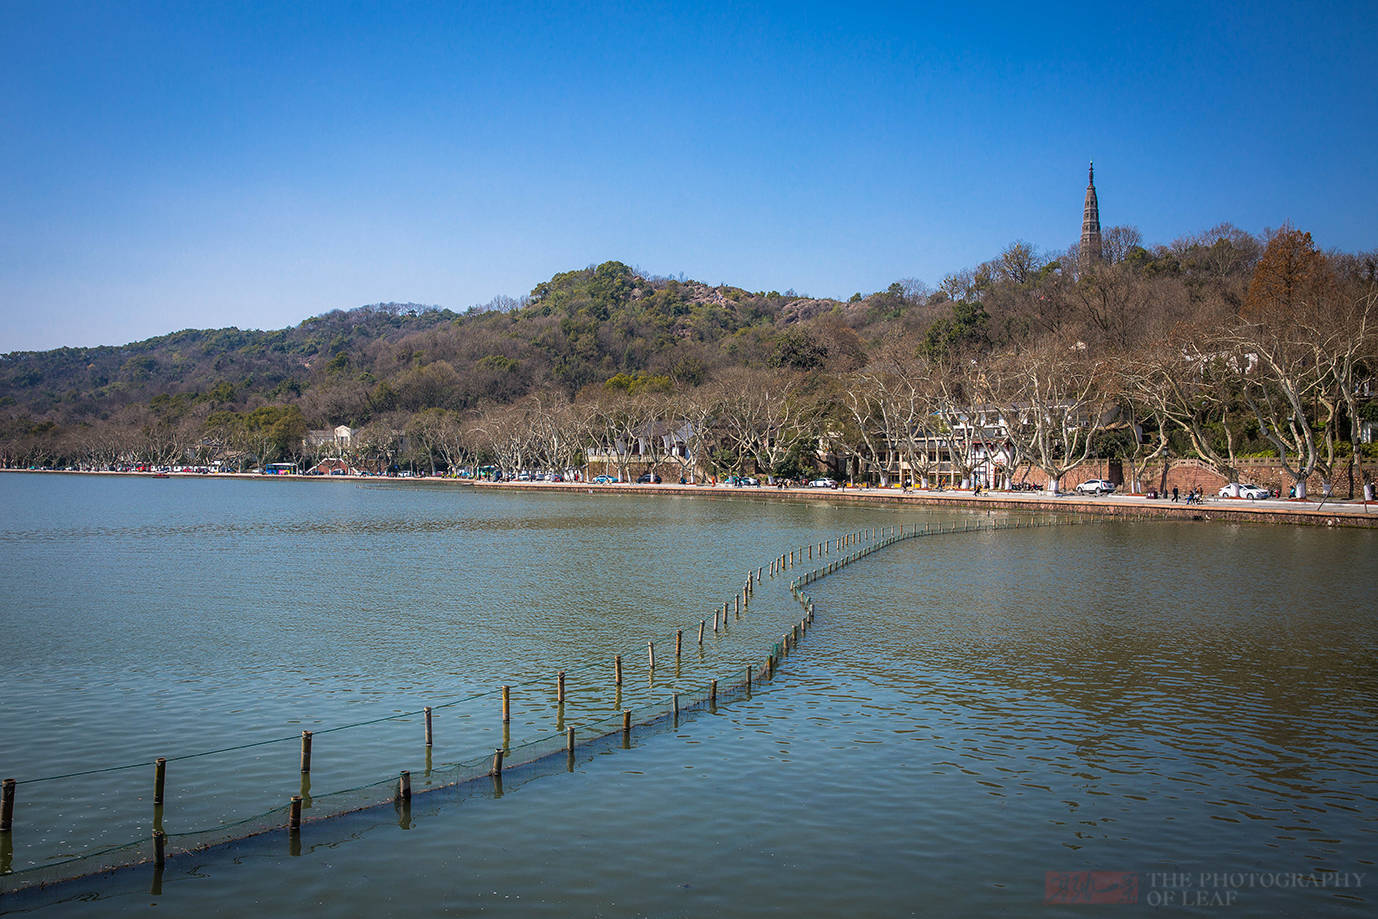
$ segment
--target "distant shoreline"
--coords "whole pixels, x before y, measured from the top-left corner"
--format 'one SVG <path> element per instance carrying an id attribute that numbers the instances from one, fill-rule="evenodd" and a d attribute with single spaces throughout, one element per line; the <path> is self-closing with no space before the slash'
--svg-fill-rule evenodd
<path id="1" fill-rule="evenodd" d="M 1378 528 L 1378 503 L 1370 510 L 1358 502 L 1327 502 L 1319 508 L 1312 501 L 1278 500 L 1247 502 L 1242 499 L 1211 499 L 1199 506 L 1137 496 L 1084 497 L 1080 496 L 1051 497 L 1039 492 L 1019 493 L 989 492 L 981 494 L 913 490 L 905 494 L 894 488 L 852 488 L 824 489 L 662 484 L 658 485 L 526 482 L 494 482 L 444 477 L 347 476 L 240 473 L 170 473 L 64 470 L 0 469 L 0 472 L 180 479 L 215 479 L 371 482 L 408 485 L 429 484 L 499 490 L 559 492 L 589 494 L 727 498 L 748 498 L 791 502 L 823 500 L 832 503 L 896 508 L 907 506 L 941 506 L 977 509 L 1076 513 L 1115 518 L 1163 519 L 1364 528 Z"/>

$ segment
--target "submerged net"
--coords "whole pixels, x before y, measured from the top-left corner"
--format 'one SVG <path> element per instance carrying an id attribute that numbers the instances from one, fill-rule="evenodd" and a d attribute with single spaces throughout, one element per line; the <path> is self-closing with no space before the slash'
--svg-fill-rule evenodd
<path id="1" fill-rule="evenodd" d="M 14 788 L 13 831 L 0 833 L 0 894 L 159 860 L 159 833 L 163 860 L 272 832 L 289 832 L 293 795 L 300 798 L 300 831 L 291 831 L 294 846 L 315 822 L 374 807 L 409 808 L 399 771 L 356 784 L 347 779 L 367 771 L 365 750 L 415 749 L 416 728 L 428 713 L 423 709 L 312 731 L 313 762 L 309 774 L 298 771 L 301 736 L 296 734 L 165 758 L 178 777 L 148 823 L 152 795 L 112 795 L 111 784 L 134 770 L 154 770 L 154 760 L 20 780 Z M 493 725 L 499 689 L 431 705 L 430 714 L 444 729 L 472 737 L 466 756 L 434 764 L 432 747 L 425 747 L 423 762 L 405 774 L 411 797 L 448 789 L 475 791 L 572 768 L 577 760 L 617 744 L 630 745 L 633 736 L 679 726 L 680 721 L 761 691 L 811 627 L 815 605 L 805 587 L 901 540 L 991 530 L 1018 529 L 1084 521 L 1056 516 L 1032 519 L 1000 518 L 948 525 L 903 524 L 856 531 L 794 549 L 749 572 L 742 589 L 713 615 L 713 635 L 742 627 L 749 618 L 757 589 L 784 580 L 801 618 L 773 616 L 770 624 L 787 630 L 765 645 L 711 657 L 698 647 L 699 621 L 677 634 L 653 639 L 660 659 L 643 684 L 640 677 L 609 686 L 606 660 L 563 671 L 580 699 L 550 700 L 555 676 L 512 685 L 511 690 L 523 703 L 516 729 L 532 735 L 513 741 L 511 724 Z M 178 822 L 187 813 L 223 812 L 202 825 L 183 829 Z M 350 744 L 342 757 L 333 735 L 348 731 Z M 222 759 L 218 770 L 197 774 L 199 762 Z M 679 642 L 697 652 L 687 662 L 674 652 Z M 228 787 L 222 758 L 232 758 L 233 787 Z M 279 805 L 263 808 L 273 798 L 262 790 L 276 788 Z M 90 832 L 93 815 L 101 816 L 103 831 Z M 330 757 L 317 756 L 328 739 Z M 313 791 L 325 783 L 332 791 Z"/>

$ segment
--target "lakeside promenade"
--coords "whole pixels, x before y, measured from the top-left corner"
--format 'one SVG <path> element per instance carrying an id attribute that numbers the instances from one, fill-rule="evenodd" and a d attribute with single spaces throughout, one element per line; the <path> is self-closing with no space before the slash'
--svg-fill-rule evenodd
<path id="1" fill-rule="evenodd" d="M 1042 512 L 1061 512 L 1113 517 L 1378 528 L 1378 502 L 1367 505 L 1361 502 L 1276 499 L 1258 501 L 1208 497 L 1199 505 L 1133 495 L 1085 496 L 1070 494 L 1051 496 L 1041 492 L 993 492 L 945 491 L 855 487 L 833 489 L 783 488 L 768 486 L 699 485 L 565 482 L 503 482 L 435 477 L 265 475 L 249 473 L 168 473 L 0 469 L 0 472 L 204 479 L 223 478 L 325 482 L 343 481 L 399 484 L 436 484 L 492 489 L 614 495 L 624 494 L 793 501 L 813 501 L 894 507 L 942 506 Z"/>
<path id="2" fill-rule="evenodd" d="M 655 494 L 701 497 L 741 497 L 789 501 L 812 500 L 893 507 L 916 506 L 940 506 L 1029 511 L 1051 511 L 1115 517 L 1158 518 L 1260 523 L 1281 523 L 1318 526 L 1378 527 L 1378 502 L 1371 507 L 1357 502 L 1328 502 L 1273 499 L 1255 502 L 1244 499 L 1208 498 L 1200 505 L 1129 495 L 1093 497 L 1074 495 L 1051 496 L 1040 492 L 984 492 L 978 496 L 966 491 L 902 491 L 892 488 L 854 488 L 820 489 L 714 485 L 549 483 L 545 482 L 482 482 L 473 483 L 480 488 L 528 490 L 551 490 L 597 494 Z"/>

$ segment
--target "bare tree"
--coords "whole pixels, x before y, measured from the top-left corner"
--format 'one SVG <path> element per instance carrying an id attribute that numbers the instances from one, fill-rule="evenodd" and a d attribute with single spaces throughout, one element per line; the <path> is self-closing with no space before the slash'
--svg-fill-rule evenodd
<path id="1" fill-rule="evenodd" d="M 1104 379 L 1107 368 L 1089 353 L 1085 345 L 1062 338 L 1049 338 L 1028 349 L 1000 354 L 980 378 L 991 406 L 997 406 L 1008 436 L 1019 452 L 1046 474 L 1049 494 L 1058 492 L 1062 476 L 1088 460 L 1096 435 L 1104 424 L 1108 400 Z"/>

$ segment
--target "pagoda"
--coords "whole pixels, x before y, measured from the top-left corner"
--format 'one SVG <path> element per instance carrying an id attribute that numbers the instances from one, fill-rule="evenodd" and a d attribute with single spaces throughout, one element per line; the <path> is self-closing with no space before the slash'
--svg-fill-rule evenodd
<path id="1" fill-rule="evenodd" d="M 1102 239 L 1097 196 L 1094 184 L 1094 165 L 1092 161 L 1088 169 L 1088 185 L 1085 196 L 1082 230 L 1079 253 L 1080 266 L 1084 269 L 1103 259 Z"/>

